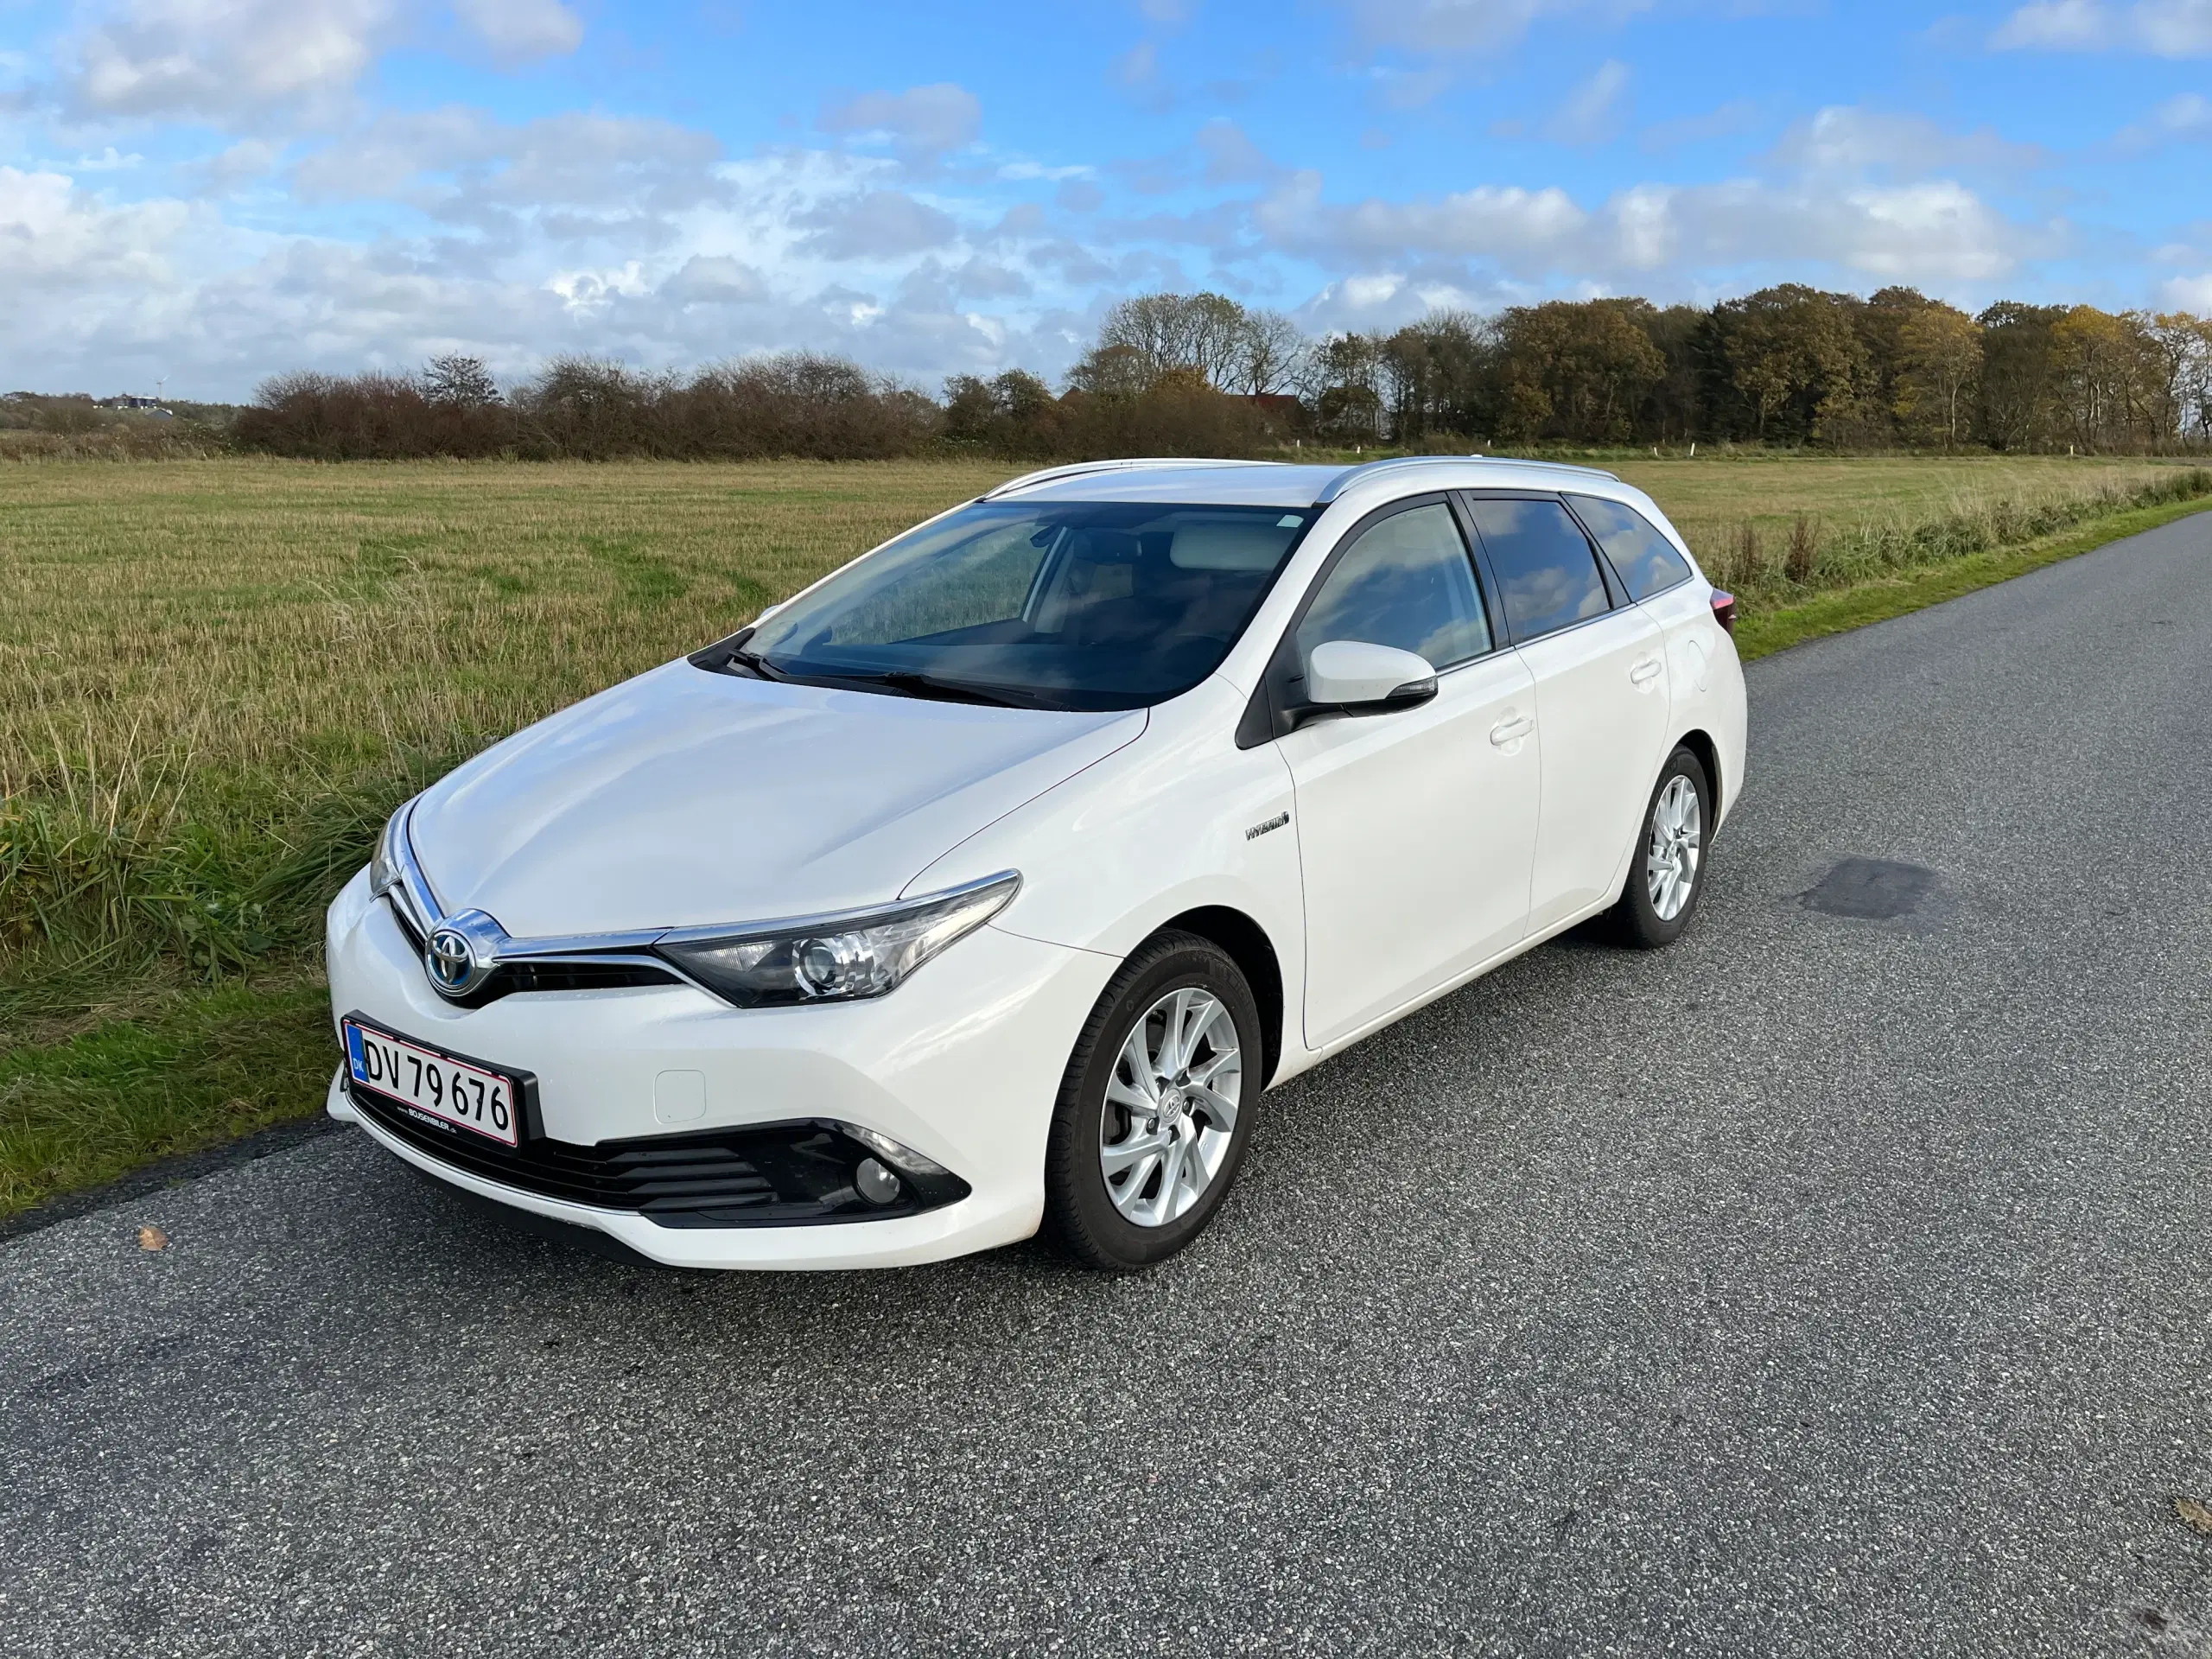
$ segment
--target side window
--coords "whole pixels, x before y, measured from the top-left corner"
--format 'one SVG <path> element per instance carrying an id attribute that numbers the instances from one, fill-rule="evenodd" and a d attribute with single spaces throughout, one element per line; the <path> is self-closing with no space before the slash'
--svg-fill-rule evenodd
<path id="1" fill-rule="evenodd" d="M 1505 617 L 1516 642 L 1523 642 L 1609 611 L 1610 602 L 1592 543 L 1564 506 L 1557 500 L 1473 498 L 1468 501 L 1499 586 Z"/>
<path id="2" fill-rule="evenodd" d="M 1690 578 L 1691 568 L 1673 544 L 1636 510 L 1616 501 L 1576 495 L 1568 497 L 1580 517 L 1596 537 L 1632 600 L 1640 601 Z"/>
<path id="3" fill-rule="evenodd" d="M 1301 664 L 1317 645 L 1334 639 L 1384 645 L 1415 652 L 1440 670 L 1484 654 L 1493 644 L 1463 537 L 1448 506 L 1438 502 L 1398 512 L 1366 529 L 1337 562 L 1299 626 L 1295 641 Z"/>

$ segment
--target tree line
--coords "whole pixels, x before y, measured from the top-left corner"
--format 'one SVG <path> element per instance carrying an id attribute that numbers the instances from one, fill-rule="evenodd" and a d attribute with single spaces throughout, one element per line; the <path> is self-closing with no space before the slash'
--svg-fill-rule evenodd
<path id="1" fill-rule="evenodd" d="M 295 373 L 270 380 L 232 425 L 238 448 L 321 459 L 433 456 L 887 459 L 953 448 L 1024 460 L 1151 453 L 1248 454 L 1300 445 L 1456 448 L 1744 443 L 1841 449 L 2162 451 L 2212 442 L 2212 321 L 2192 315 L 2001 302 L 1974 316 L 1905 287 L 1861 296 L 1787 283 L 1707 308 L 1607 298 L 1510 308 L 1489 316 L 1442 310 L 1395 331 L 1305 335 L 1289 317 L 1212 293 L 1146 295 L 1119 302 L 1058 388 L 1028 370 L 948 378 L 939 397 L 832 356 L 793 352 L 659 374 L 598 359 L 560 358 L 525 381 L 503 387 L 476 358 L 448 354 L 414 375 Z"/>

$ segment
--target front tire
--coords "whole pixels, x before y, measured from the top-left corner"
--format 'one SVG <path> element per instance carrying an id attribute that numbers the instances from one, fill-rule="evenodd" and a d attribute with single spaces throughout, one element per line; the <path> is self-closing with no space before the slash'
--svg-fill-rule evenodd
<path id="1" fill-rule="evenodd" d="M 1649 798 L 1623 893 L 1611 914 L 1614 932 L 1620 941 L 1635 948 L 1656 949 L 1671 944 L 1687 929 L 1694 914 L 1705 882 L 1711 810 L 1711 786 L 1703 763 L 1689 747 L 1678 746 L 1668 760 Z"/>
<path id="2" fill-rule="evenodd" d="M 1103 993 L 1072 1052 L 1057 1103 L 1046 1151 L 1045 1231 L 1057 1249 L 1084 1266 L 1116 1274 L 1140 1271 L 1181 1250 L 1211 1221 L 1241 1165 L 1264 1078 L 1258 1006 L 1243 974 L 1220 947 L 1195 934 L 1168 932 L 1155 936 L 1131 957 Z"/>

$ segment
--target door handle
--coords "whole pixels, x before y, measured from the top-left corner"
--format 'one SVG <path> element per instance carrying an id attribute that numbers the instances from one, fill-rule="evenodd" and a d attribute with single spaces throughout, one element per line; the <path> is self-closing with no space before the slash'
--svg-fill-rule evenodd
<path id="1" fill-rule="evenodd" d="M 1647 683 L 1660 673 L 1662 665 L 1657 659 L 1651 659 L 1637 665 L 1632 669 L 1630 676 L 1632 684 L 1642 685 Z"/>
<path id="2" fill-rule="evenodd" d="M 1535 722 L 1531 717 L 1514 716 L 1503 721 L 1492 728 L 1489 740 L 1493 746 L 1503 747 L 1526 736 L 1534 729 Z"/>

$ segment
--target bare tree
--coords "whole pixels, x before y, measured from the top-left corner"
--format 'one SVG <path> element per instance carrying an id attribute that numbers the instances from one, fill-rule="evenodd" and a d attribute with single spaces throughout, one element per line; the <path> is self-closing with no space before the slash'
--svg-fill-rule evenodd
<path id="1" fill-rule="evenodd" d="M 419 378 L 423 395 L 431 404 L 472 409 L 487 407 L 502 401 L 497 381 L 481 359 L 461 353 L 446 353 L 429 359 Z"/>
<path id="2" fill-rule="evenodd" d="M 1236 301 L 1211 291 L 1193 295 L 1160 294 L 1136 296 L 1119 302 L 1109 311 L 1102 325 L 1096 355 L 1117 349 L 1126 351 L 1152 379 L 1179 371 L 1197 375 L 1217 389 L 1229 389 L 1236 375 L 1243 348 L 1247 314 Z"/>
<path id="3" fill-rule="evenodd" d="M 1238 356 L 1229 388 L 1252 397 L 1287 393 L 1295 385 L 1308 348 L 1306 339 L 1293 320 L 1279 311 L 1255 308 L 1244 313 Z"/>

